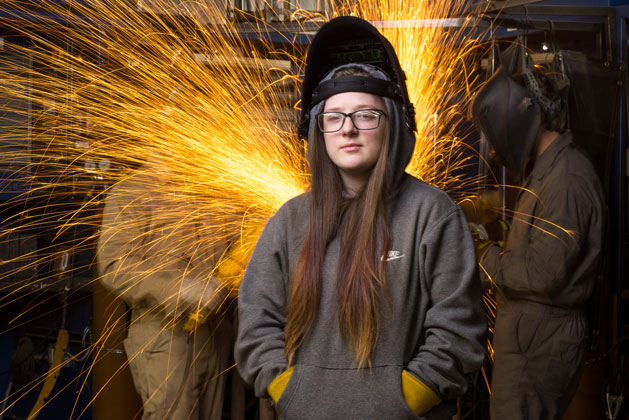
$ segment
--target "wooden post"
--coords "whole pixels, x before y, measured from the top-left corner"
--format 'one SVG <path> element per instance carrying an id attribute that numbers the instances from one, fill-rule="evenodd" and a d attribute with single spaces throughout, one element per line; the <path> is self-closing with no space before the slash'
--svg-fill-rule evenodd
<path id="1" fill-rule="evenodd" d="M 96 347 L 93 352 L 95 359 L 93 363 L 93 420 L 125 420 L 140 419 L 142 412 L 142 401 L 136 391 L 127 363 L 127 359 L 123 346 L 123 341 L 126 337 L 128 327 L 127 322 L 127 308 L 123 301 L 117 298 L 104 287 L 97 280 L 93 284 L 93 320 L 94 342 Z"/>

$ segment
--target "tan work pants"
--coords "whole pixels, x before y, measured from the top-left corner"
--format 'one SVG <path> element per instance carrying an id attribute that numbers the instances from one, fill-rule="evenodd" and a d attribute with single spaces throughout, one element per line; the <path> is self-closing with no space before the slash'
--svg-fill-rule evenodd
<path id="1" fill-rule="evenodd" d="M 495 359 L 492 375 L 492 392 L 490 400 L 490 420 L 559 420 L 569 404 L 577 388 L 584 361 L 587 338 L 587 324 L 584 316 L 581 312 L 561 309 L 539 304 L 527 303 L 499 302 L 499 310 L 495 325 L 494 341 Z"/>
<path id="2" fill-rule="evenodd" d="M 190 334 L 181 329 L 181 324 L 169 325 L 154 319 L 144 321 L 140 318 L 135 320 L 129 329 L 128 337 L 124 344 L 135 386 L 143 401 L 143 420 L 163 420 L 168 415 L 171 420 L 221 420 L 226 377 L 232 348 L 232 326 L 227 320 L 222 320 L 220 325 L 205 325 L 198 329 L 195 334 Z M 190 365 L 187 377 L 184 377 L 188 361 Z M 183 382 L 184 389 L 179 398 L 177 397 Z"/>

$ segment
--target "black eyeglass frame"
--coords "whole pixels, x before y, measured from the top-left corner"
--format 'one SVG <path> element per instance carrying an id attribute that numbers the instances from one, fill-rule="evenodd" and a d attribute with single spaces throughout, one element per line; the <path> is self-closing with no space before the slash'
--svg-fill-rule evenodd
<path id="1" fill-rule="evenodd" d="M 378 109 L 366 108 L 368 109 L 361 109 L 348 113 L 337 111 L 322 112 L 316 115 L 316 119 L 319 130 L 323 133 L 332 133 L 340 131 L 343 127 L 345 123 L 346 118 L 350 117 L 350 120 L 355 128 L 362 131 L 367 130 L 372 130 L 377 129 L 380 125 L 382 115 L 383 116 L 388 117 L 388 115 L 385 111 Z M 376 126 L 371 128 L 359 128 L 353 119 L 353 115 L 360 112 L 364 112 L 368 111 L 376 113 L 378 116 L 378 121 Z M 331 114 L 343 115 L 343 119 L 338 129 L 334 130 L 327 130 L 327 131 L 323 129 L 323 123 L 320 117 Z"/>

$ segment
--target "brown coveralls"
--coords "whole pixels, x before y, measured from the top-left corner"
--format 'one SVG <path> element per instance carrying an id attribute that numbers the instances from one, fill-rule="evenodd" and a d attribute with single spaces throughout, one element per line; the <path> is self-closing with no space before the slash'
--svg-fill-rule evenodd
<path id="1" fill-rule="evenodd" d="M 216 294 L 212 304 L 219 304 L 226 295 L 211 274 L 216 261 L 222 254 L 222 247 L 210 244 L 207 228 L 193 199 L 158 177 L 146 166 L 137 174 L 113 187 L 106 200 L 97 254 L 102 283 L 132 307 L 132 322 L 124 344 L 136 388 L 144 403 L 144 420 L 161 419 L 171 410 L 171 419 L 221 419 L 225 379 L 231 353 L 232 329 L 229 320 L 215 316 L 191 334 L 182 329 L 187 314 L 197 309 L 196 303 L 182 298 L 181 289 L 185 288 L 200 300 L 203 293 Z M 183 381 L 185 385 L 177 404 L 173 407 Z M 189 359 L 190 363 L 188 378 L 183 377 Z"/>
<path id="2" fill-rule="evenodd" d="M 498 306 L 494 335 L 495 362 L 493 367 L 490 409 L 492 420 L 508 420 L 528 419 L 533 420 L 560 419 L 576 389 L 584 361 L 588 329 L 583 306 L 590 296 L 595 283 L 602 244 L 604 223 L 603 195 L 599 180 L 590 162 L 573 144 L 571 132 L 566 132 L 559 137 L 538 159 L 518 196 L 511 229 L 503 252 L 497 244 L 491 245 L 481 259 L 483 282 L 489 274 L 497 286 Z"/>

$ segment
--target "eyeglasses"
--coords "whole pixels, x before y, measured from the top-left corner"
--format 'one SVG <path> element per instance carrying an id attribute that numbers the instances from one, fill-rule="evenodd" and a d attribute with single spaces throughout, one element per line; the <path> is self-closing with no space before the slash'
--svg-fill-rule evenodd
<path id="1" fill-rule="evenodd" d="M 324 112 L 317 115 L 317 120 L 318 126 L 322 133 L 330 133 L 339 131 L 342 128 L 346 118 L 350 118 L 355 128 L 359 130 L 370 130 L 378 128 L 380 123 L 381 117 L 387 115 L 384 111 L 376 109 L 362 109 L 350 113 L 336 112 Z"/>

